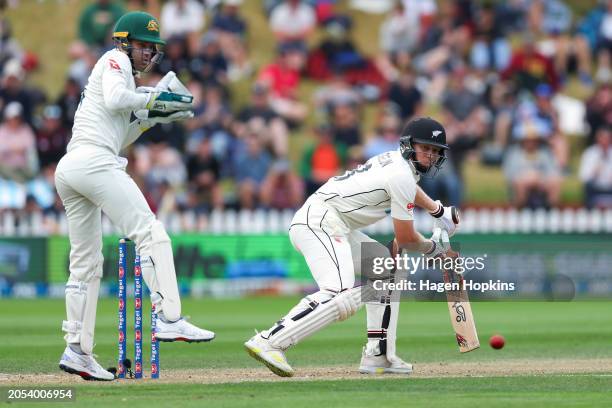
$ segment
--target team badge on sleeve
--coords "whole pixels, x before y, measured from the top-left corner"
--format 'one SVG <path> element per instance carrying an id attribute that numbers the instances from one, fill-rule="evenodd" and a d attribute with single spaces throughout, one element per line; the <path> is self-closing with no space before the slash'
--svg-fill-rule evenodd
<path id="1" fill-rule="evenodd" d="M 406 207 L 409 211 L 412 211 L 414 209 L 415 205 L 414 203 L 408 203 Z"/>
<path id="2" fill-rule="evenodd" d="M 118 63 L 113 59 L 109 59 L 108 61 L 109 61 L 110 68 L 113 69 L 120 71 L 121 69 Z"/>

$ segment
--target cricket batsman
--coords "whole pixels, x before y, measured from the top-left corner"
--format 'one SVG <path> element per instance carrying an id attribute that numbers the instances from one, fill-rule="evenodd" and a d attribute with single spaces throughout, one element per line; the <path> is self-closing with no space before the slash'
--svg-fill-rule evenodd
<path id="1" fill-rule="evenodd" d="M 114 375 L 100 366 L 93 355 L 96 308 L 103 269 L 101 212 L 105 213 L 122 234 L 134 242 L 140 257 L 143 277 L 152 294 L 150 299 L 158 311 L 156 336 L 159 341 L 178 341 L 197 342 L 210 341 L 216 336 L 213 332 L 201 329 L 181 318 L 181 305 L 170 239 L 163 226 L 156 218 L 136 184 L 125 170 L 128 161 L 118 155 L 121 150 L 132 143 L 146 130 L 158 123 L 166 123 L 192 117 L 192 103 L 180 95 L 150 87 L 145 92 L 137 92 L 135 77 L 150 70 L 164 56 L 160 50 L 164 43 L 160 38 L 158 21 L 149 14 L 137 11 L 125 14 L 117 21 L 113 35 L 116 47 L 103 55 L 93 68 L 75 116 L 72 139 L 67 147 L 67 152 L 58 164 L 55 176 L 56 187 L 66 211 L 71 249 L 70 254 L 70 274 L 65 290 L 67 318 L 62 325 L 67 345 L 59 363 L 60 369 L 90 380 L 114 380 Z M 130 120 L 132 112 L 145 119 Z"/>
<path id="2" fill-rule="evenodd" d="M 362 298 L 362 289 L 355 286 L 355 271 L 360 270 L 361 254 L 360 244 L 366 242 L 379 245 L 384 257 L 396 253 L 399 248 L 415 247 L 424 248 L 424 255 L 431 258 L 447 254 L 444 246 L 431 239 L 424 238 L 414 227 L 413 210 L 415 205 L 428 210 L 434 218 L 434 228 L 441 228 L 452 236 L 456 228 L 452 215 L 453 209 L 429 198 L 417 185 L 420 176 L 434 176 L 445 161 L 447 148 L 444 126 L 430 118 L 418 118 L 408 123 L 401 136 L 399 149 L 375 156 L 354 170 L 348 171 L 342 176 L 333 177 L 315 192 L 296 213 L 289 229 L 289 237 L 295 249 L 303 255 L 320 290 L 305 297 L 271 328 L 256 334 L 244 344 L 247 352 L 279 376 L 292 376 L 294 371 L 287 361 L 284 352 L 305 338 L 334 322 L 345 320 L 356 313 L 366 303 L 368 341 L 364 348 L 359 369 L 361 373 L 391 373 L 410 374 L 413 366 L 395 355 L 395 347 L 399 302 L 388 302 L 381 296 L 372 300 Z M 388 249 L 358 230 L 385 217 L 389 210 L 393 221 L 395 236 Z"/>

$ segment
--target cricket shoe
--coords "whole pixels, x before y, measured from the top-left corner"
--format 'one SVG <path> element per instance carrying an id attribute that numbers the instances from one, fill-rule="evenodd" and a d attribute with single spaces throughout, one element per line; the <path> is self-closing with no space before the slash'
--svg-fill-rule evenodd
<path id="1" fill-rule="evenodd" d="M 59 363 L 59 368 L 67 373 L 79 375 L 86 380 L 110 381 L 115 379 L 115 375 L 101 367 L 92 355 L 87 355 L 76 353 L 68 346 L 66 347 Z"/>
<path id="2" fill-rule="evenodd" d="M 258 333 L 246 342 L 244 344 L 246 351 L 255 359 L 266 365 L 272 372 L 282 377 L 290 377 L 294 375 L 294 370 L 288 363 L 284 354 L 283 350 L 274 347 L 270 345 L 268 340 L 265 339 Z"/>
<path id="3" fill-rule="evenodd" d="M 207 342 L 213 340 L 215 337 L 215 333 L 204 329 L 201 329 L 190 323 L 184 318 L 182 318 L 174 322 L 165 322 L 159 317 L 157 317 L 155 335 L 157 340 L 163 342 L 172 342 L 176 341 L 193 342 Z"/>
<path id="4" fill-rule="evenodd" d="M 412 364 L 406 362 L 396 356 L 388 357 L 385 355 L 375 355 L 367 353 L 365 346 L 363 351 L 359 370 L 360 373 L 369 374 L 383 374 L 387 373 L 398 374 L 404 374 L 408 375 L 412 373 L 413 369 Z"/>

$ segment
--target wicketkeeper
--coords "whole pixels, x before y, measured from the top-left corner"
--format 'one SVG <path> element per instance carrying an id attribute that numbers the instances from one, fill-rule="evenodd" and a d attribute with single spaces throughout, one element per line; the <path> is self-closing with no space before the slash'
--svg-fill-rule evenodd
<path id="1" fill-rule="evenodd" d="M 113 380 L 114 375 L 101 367 L 93 357 L 94 335 L 96 308 L 103 269 L 101 212 L 105 213 L 122 234 L 134 242 L 141 257 L 142 275 L 152 294 L 151 299 L 158 311 L 157 339 L 161 341 L 182 341 L 197 342 L 213 340 L 214 333 L 197 327 L 181 318 L 181 306 L 170 239 L 163 226 L 156 218 L 136 184 L 125 170 L 128 160 L 118 155 L 121 150 L 132 143 L 145 131 L 158 123 L 166 123 L 193 117 L 191 98 L 159 88 L 147 88 L 137 93 L 135 77 L 147 72 L 162 58 L 161 48 L 164 44 L 159 35 L 159 22 L 152 16 L 143 12 L 130 12 L 121 17 L 115 26 L 113 36 L 116 48 L 105 53 L 97 62 L 89 78 L 75 116 L 73 134 L 65 155 L 58 164 L 55 176 L 56 186 L 66 211 L 71 249 L 70 254 L 70 276 L 65 289 L 67 318 L 62 325 L 67 345 L 60 361 L 60 369 L 93 380 Z M 131 112 L 136 112 L 139 119 L 130 122 Z"/>
<path id="2" fill-rule="evenodd" d="M 257 334 L 244 344 L 249 353 L 279 376 L 292 376 L 294 371 L 287 361 L 284 351 L 331 323 L 344 320 L 355 314 L 363 304 L 362 288 L 355 286 L 355 272 L 360 269 L 362 242 L 379 248 L 375 251 L 387 256 L 400 248 L 415 247 L 423 248 L 427 257 L 443 256 L 446 252 L 445 246 L 424 237 L 414 228 L 413 211 L 415 205 L 427 209 L 434 218 L 434 226 L 447 231 L 451 237 L 457 228 L 451 216 L 452 209 L 432 200 L 417 185 L 420 176 L 435 175 L 444 162 L 447 148 L 445 131 L 441 124 L 431 118 L 420 118 L 410 122 L 403 132 L 398 150 L 387 152 L 372 158 L 363 165 L 340 176 L 333 177 L 311 196 L 294 216 L 289 231 L 289 237 L 296 250 L 302 253 L 319 288 L 317 292 L 305 297 L 272 327 Z M 366 373 L 412 373 L 412 365 L 396 356 L 395 347 L 399 302 L 390 300 L 386 293 L 367 300 L 367 342 L 363 350 L 359 371 Z M 358 230 L 385 217 L 389 211 L 393 221 L 395 238 L 388 249 Z"/>

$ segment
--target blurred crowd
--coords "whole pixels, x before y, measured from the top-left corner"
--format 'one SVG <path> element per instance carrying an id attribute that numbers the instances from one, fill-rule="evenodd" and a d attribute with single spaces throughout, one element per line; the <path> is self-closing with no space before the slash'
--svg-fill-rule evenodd
<path id="1" fill-rule="evenodd" d="M 449 161 L 435 178 L 420 180 L 425 191 L 446 203 L 461 206 L 468 179 L 464 173 L 465 163 L 476 160 L 484 165 L 482 172 L 502 170 L 512 205 L 519 207 L 558 207 L 564 179 L 575 171 L 583 186 L 586 207 L 612 207 L 612 0 L 601 1 L 585 14 L 576 15 L 564 0 L 511 0 L 503 2 L 460 0 L 389 0 L 340 2 L 332 0 L 258 0 L 260 16 L 246 16 L 243 0 L 92 0 L 79 17 L 78 36 L 68 50 L 71 61 L 60 96 L 52 98 L 28 79 L 38 64 L 36 55 L 22 49 L 6 16 L 0 20 L 0 210 L 59 212 L 63 211 L 53 187 L 54 169 L 70 137 L 73 118 L 90 71 L 101 53 L 113 47 L 110 35 L 114 23 L 126 10 L 141 9 L 160 17 L 162 35 L 167 41 L 163 62 L 139 85 L 153 85 L 169 70 L 176 72 L 194 96 L 195 118 L 180 124 L 158 125 L 145 134 L 125 153 L 131 161 L 128 170 L 141 188 L 154 212 L 170 212 L 188 209 L 206 214 L 214 209 L 294 209 L 329 178 L 380 153 L 397 148 L 402 126 L 415 115 L 431 115 L 443 121 L 451 149 Z M 361 13 L 383 13 L 382 23 L 368 27 L 372 42 L 378 41 L 378 53 L 366 54 L 354 39 L 356 9 Z M 249 21 L 265 18 L 275 42 L 259 44 Z M 255 47 L 273 48 L 273 59 L 257 60 Z M 236 94 L 247 89 L 246 103 L 236 103 Z M 366 116 L 374 124 L 366 129 Z"/>

